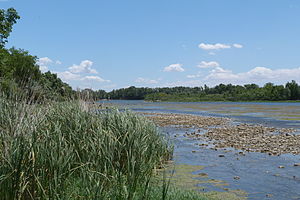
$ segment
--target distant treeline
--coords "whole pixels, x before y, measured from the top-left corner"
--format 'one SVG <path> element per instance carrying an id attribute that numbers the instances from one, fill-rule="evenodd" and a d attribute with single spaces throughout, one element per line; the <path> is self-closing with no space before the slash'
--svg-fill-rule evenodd
<path id="1" fill-rule="evenodd" d="M 220 84 L 214 87 L 209 87 L 205 85 L 202 87 L 176 87 L 168 88 L 170 87 L 158 88 L 147 88 L 143 87 L 139 88 L 132 86 L 132 87 L 113 90 L 110 93 L 103 90 L 99 90 L 95 91 L 88 89 L 83 90 L 82 93 L 90 98 L 95 100 L 104 99 L 113 99 L 136 100 L 161 101 L 275 101 L 296 100 L 300 100 L 300 87 L 296 81 L 292 80 L 284 85 L 275 85 L 272 83 L 266 83 L 262 88 L 255 84 L 238 85 L 226 84 Z"/>

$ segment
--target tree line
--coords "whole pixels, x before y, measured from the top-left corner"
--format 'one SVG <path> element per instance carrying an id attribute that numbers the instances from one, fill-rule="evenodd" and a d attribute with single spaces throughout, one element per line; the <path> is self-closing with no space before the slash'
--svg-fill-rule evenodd
<path id="1" fill-rule="evenodd" d="M 256 84 L 237 85 L 227 84 L 220 84 L 213 87 L 209 87 L 206 85 L 198 87 L 172 87 L 152 88 L 142 87 L 138 88 L 133 86 L 126 88 L 117 89 L 110 92 L 108 92 L 101 90 L 94 91 L 90 89 L 85 89 L 81 93 L 95 100 L 106 99 L 140 100 L 157 101 L 277 101 L 296 100 L 300 100 L 300 87 L 296 81 L 292 80 L 284 85 L 276 85 L 272 83 L 267 83 L 261 87 Z"/>

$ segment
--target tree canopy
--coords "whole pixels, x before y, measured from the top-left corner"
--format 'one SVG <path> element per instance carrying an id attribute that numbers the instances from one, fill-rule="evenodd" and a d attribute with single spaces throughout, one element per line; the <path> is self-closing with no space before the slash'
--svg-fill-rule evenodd
<path id="1" fill-rule="evenodd" d="M 10 8 L 6 10 L 2 9 L 0 9 L 0 48 L 3 48 L 5 44 L 7 41 L 7 39 L 12 31 L 13 26 L 17 21 L 20 17 L 17 12 L 14 8 Z"/>

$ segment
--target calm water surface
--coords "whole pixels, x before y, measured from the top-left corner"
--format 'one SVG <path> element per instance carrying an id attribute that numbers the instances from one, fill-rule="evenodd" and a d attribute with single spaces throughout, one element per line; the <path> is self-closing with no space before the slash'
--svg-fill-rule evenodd
<path id="1" fill-rule="evenodd" d="M 278 156 L 270 156 L 266 154 L 250 152 L 243 156 L 239 155 L 236 150 L 228 152 L 223 150 L 216 151 L 205 147 L 200 148 L 197 144 L 199 141 L 183 137 L 184 131 L 194 131 L 167 127 L 162 130 L 170 135 L 175 145 L 174 160 L 176 164 L 201 165 L 206 167 L 200 172 L 208 174 L 208 178 L 225 181 L 228 185 L 226 187 L 231 190 L 242 190 L 248 192 L 248 199 L 268 199 L 281 200 L 300 199 L 300 167 L 293 167 L 294 163 L 300 163 L 300 155 L 295 156 L 290 154 Z M 109 101 L 109 103 L 113 103 L 124 108 L 128 108 L 138 112 L 158 112 L 191 114 L 220 117 L 228 117 L 237 122 L 243 122 L 261 124 L 268 126 L 291 128 L 300 129 L 300 103 L 277 103 L 213 102 L 187 103 L 159 102 L 129 101 Z M 220 187 L 211 184 L 207 184 L 205 191 L 224 191 L 225 187 Z M 226 157 L 219 157 L 220 153 Z M 280 166 L 284 166 L 284 168 L 277 168 Z M 177 134 L 179 137 L 172 137 Z M 234 179 L 237 175 L 239 179 Z M 199 187 L 204 186 L 199 184 Z"/>

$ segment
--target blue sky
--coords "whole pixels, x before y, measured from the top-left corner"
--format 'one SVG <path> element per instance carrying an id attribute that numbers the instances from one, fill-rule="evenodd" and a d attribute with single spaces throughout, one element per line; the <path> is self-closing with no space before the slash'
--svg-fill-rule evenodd
<path id="1" fill-rule="evenodd" d="M 131 86 L 161 87 L 166 86 L 202 86 L 206 84 L 212 86 L 221 83 L 229 83 L 238 84 L 255 83 L 262 85 L 267 82 L 282 84 L 293 79 L 300 83 L 300 1 L 296 0 L 183 0 L 153 0 L 149 1 L 133 0 L 31 0 L 0 0 L 1 8 L 13 7 L 18 11 L 21 18 L 15 26 L 7 47 L 13 46 L 25 49 L 40 58 L 39 63 L 42 70 L 49 70 L 56 73 L 75 88 L 86 88 L 112 90 L 112 89 Z"/>

